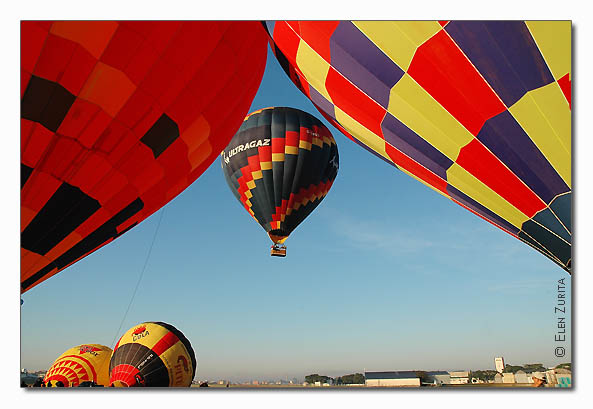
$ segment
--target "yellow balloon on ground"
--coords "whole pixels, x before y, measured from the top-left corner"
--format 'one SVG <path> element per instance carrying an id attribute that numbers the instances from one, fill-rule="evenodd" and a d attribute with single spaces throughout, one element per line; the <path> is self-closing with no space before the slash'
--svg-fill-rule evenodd
<path id="1" fill-rule="evenodd" d="M 114 348 L 109 367 L 110 379 L 110 386 L 121 387 L 143 386 L 150 387 L 189 387 L 195 375 L 196 367 L 196 358 L 190 342 L 181 332 L 171 325 L 161 322 L 146 322 L 133 327 L 122 336 Z"/>
<path id="2" fill-rule="evenodd" d="M 84 382 L 90 381 L 100 385 L 109 385 L 109 361 L 111 357 L 112 351 L 109 347 L 97 344 L 84 344 L 69 349 L 57 358 L 47 372 L 44 378 L 45 385 L 54 386 L 61 381 L 64 387 L 75 387 Z"/>

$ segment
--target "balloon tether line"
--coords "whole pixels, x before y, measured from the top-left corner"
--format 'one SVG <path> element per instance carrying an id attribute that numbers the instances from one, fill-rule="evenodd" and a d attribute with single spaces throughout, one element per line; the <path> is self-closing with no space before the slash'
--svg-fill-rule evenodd
<path id="1" fill-rule="evenodd" d="M 159 220 L 147 255 L 142 269 L 129 303 L 114 338 L 112 341 L 111 345 L 115 346 L 114 344 L 122 327 L 125 320 L 130 309 L 141 281 L 150 257 L 157 234 L 158 233 L 163 216 L 165 208 L 164 206 L 161 211 Z"/>

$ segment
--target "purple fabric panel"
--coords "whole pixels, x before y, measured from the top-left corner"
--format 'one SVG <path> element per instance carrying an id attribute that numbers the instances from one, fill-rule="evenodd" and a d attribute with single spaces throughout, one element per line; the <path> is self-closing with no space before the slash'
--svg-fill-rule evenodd
<path id="1" fill-rule="evenodd" d="M 503 101 L 509 108 L 527 92 L 555 81 L 526 25 L 523 21 L 452 21 L 444 28 Z"/>
<path id="2" fill-rule="evenodd" d="M 447 186 L 447 191 L 449 195 L 489 220 L 495 224 L 500 226 L 509 231 L 515 234 L 519 234 L 519 229 L 491 211 L 465 194 L 456 188 L 450 185 Z"/>
<path id="3" fill-rule="evenodd" d="M 519 178 L 545 202 L 549 203 L 555 197 L 570 190 L 563 180 L 518 123 L 507 110 L 486 121 L 476 137 Z"/>
<path id="4" fill-rule="evenodd" d="M 447 180 L 446 170 L 454 163 L 450 159 L 410 129 L 388 112 L 387 113 L 381 125 L 385 141 L 390 143 L 390 144 L 416 161 L 443 179 Z"/>
<path id="5" fill-rule="evenodd" d="M 309 89 L 310 98 L 315 105 L 316 105 L 318 109 L 324 112 L 335 120 L 335 106 L 322 95 L 318 92 L 316 90 L 314 87 L 310 86 Z"/>
<path id="6" fill-rule="evenodd" d="M 354 84 L 387 110 L 389 100 L 390 90 L 404 74 L 403 70 L 399 67 L 388 57 L 350 21 L 341 21 L 330 39 L 331 65 Z"/>

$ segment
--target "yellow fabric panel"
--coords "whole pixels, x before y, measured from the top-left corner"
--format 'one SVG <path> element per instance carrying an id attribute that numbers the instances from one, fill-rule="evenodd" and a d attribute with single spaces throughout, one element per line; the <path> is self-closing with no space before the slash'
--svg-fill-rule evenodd
<path id="1" fill-rule="evenodd" d="M 529 92 L 509 108 L 510 112 L 570 188 L 571 185 L 571 110 L 559 86 L 555 82 Z"/>
<path id="2" fill-rule="evenodd" d="M 526 24 L 551 71 L 556 81 L 571 71 L 571 21 L 526 21 Z"/>
<path id="3" fill-rule="evenodd" d="M 280 162 L 284 161 L 285 157 L 285 154 L 283 153 L 272 153 L 272 161 L 275 162 Z M 263 163 L 261 164 L 263 165 Z M 262 167 L 263 170 L 263 166 Z"/>
<path id="4" fill-rule="evenodd" d="M 285 145 L 285 154 L 290 154 L 297 155 L 298 153 L 298 147 L 292 146 Z"/>
<path id="5" fill-rule="evenodd" d="M 165 327 L 151 323 L 142 323 L 144 324 L 137 325 L 128 330 L 122 337 L 119 343 L 119 345 L 130 343 L 138 343 L 145 346 L 151 350 L 158 341 L 165 335 L 169 332 Z M 135 330 L 140 329 L 140 327 L 145 327 L 145 331 L 143 331 L 137 334 L 133 334 Z"/>
<path id="6" fill-rule="evenodd" d="M 296 62 L 299 69 L 305 77 L 308 83 L 312 86 L 329 101 L 333 103 L 331 98 L 325 86 L 325 82 L 327 77 L 330 65 L 309 46 L 304 41 L 300 41 L 296 57 Z"/>
<path id="7" fill-rule="evenodd" d="M 461 148 L 466 145 L 473 139 L 473 135 L 416 82 L 407 73 L 391 88 L 388 110 L 395 117 L 454 162 L 459 154 Z"/>
<path id="8" fill-rule="evenodd" d="M 250 199 L 254 196 L 253 195 L 250 190 L 248 190 L 245 192 L 245 196 L 249 199 Z"/>
<path id="9" fill-rule="evenodd" d="M 312 140 L 312 144 L 317 146 L 321 148 L 322 148 L 323 144 L 322 140 L 321 138 L 313 137 Z"/>
<path id="10" fill-rule="evenodd" d="M 72 360 L 83 366 L 88 375 L 92 378 L 92 371 L 90 365 L 94 369 L 97 375 L 96 379 L 90 379 L 98 384 L 103 385 L 109 385 L 109 362 L 111 358 L 112 352 L 111 348 L 98 344 L 84 344 L 69 349 L 57 358 L 46 374 L 45 379 L 56 373 L 60 373 L 60 368 L 68 365 L 65 361 Z M 89 362 L 87 363 L 80 359 L 75 359 L 79 357 Z M 83 352 L 81 354 L 81 348 Z"/>
<path id="11" fill-rule="evenodd" d="M 179 341 L 163 352 L 159 357 L 163 362 L 169 373 L 169 387 L 187 387 L 191 385 L 193 371 L 191 359 L 185 347 L 181 341 Z"/>
<path id="12" fill-rule="evenodd" d="M 251 180 L 247 182 L 246 185 L 249 189 L 254 189 L 255 187 L 256 186 L 254 181 L 252 180 Z"/>
<path id="13" fill-rule="evenodd" d="M 467 195 L 516 227 L 520 229 L 523 223 L 531 218 L 521 212 L 511 204 L 456 163 L 454 163 L 447 171 L 447 182 Z"/>
<path id="14" fill-rule="evenodd" d="M 262 171 L 265 170 L 271 170 L 272 168 L 272 162 L 270 161 L 266 161 L 268 162 L 261 162 L 260 165 Z"/>
<path id="15" fill-rule="evenodd" d="M 382 156 L 390 162 L 393 162 L 385 150 L 385 141 L 379 136 L 375 134 L 359 123 L 339 108 L 336 105 L 335 110 L 336 120 L 343 126 L 345 130 L 356 137 L 360 141 L 368 147 Z"/>
<path id="16" fill-rule="evenodd" d="M 299 143 L 299 148 L 305 149 L 307 150 L 311 150 L 312 144 L 309 142 L 302 140 L 300 140 Z"/>
<path id="17" fill-rule="evenodd" d="M 437 21 L 354 21 L 353 24 L 404 71 L 407 71 L 415 52 L 418 47 L 443 28 Z"/>
<path id="18" fill-rule="evenodd" d="M 259 171 L 252 172 L 252 176 L 254 180 L 258 180 L 264 177 L 261 170 L 257 170 Z"/>

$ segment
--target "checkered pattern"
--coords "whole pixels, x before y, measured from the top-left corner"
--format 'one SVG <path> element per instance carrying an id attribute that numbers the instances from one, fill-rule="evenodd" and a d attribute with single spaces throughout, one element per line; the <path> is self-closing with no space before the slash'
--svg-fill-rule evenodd
<path id="1" fill-rule="evenodd" d="M 567 271 L 571 272 L 571 31 L 571 23 L 566 21 L 463 21 L 371 21 L 279 21 L 266 23 L 276 57 L 297 87 L 309 97 L 323 115 L 347 136 L 379 157 L 469 210 L 540 251 Z"/>
<path id="2" fill-rule="evenodd" d="M 21 285 L 24 292 L 119 236 L 149 216 L 181 192 L 200 176 L 225 146 L 241 124 L 262 78 L 266 57 L 266 34 L 258 22 L 56 21 L 23 21 L 21 25 Z"/>

